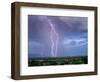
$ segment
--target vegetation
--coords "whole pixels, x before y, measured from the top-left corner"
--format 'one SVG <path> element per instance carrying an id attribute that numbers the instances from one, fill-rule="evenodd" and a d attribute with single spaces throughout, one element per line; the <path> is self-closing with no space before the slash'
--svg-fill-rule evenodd
<path id="1" fill-rule="evenodd" d="M 69 64 L 67 65 L 74 64 L 87 64 L 88 63 L 87 58 L 87 56 L 83 56 L 81 57 L 74 57 L 60 58 L 33 58 L 29 59 L 28 64 L 28 66 L 44 66 L 57 65 L 64 65 Z"/>

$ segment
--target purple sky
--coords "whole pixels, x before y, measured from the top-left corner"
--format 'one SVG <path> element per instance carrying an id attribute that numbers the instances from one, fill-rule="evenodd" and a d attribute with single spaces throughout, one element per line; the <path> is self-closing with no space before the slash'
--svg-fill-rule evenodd
<path id="1" fill-rule="evenodd" d="M 61 16 L 43 16 L 29 15 L 28 18 L 28 53 L 29 57 L 53 57 L 53 52 L 56 56 L 57 57 L 77 56 L 86 56 L 87 54 L 87 47 L 88 43 L 87 38 L 88 40 L 87 32 L 88 34 L 87 25 L 87 17 L 77 17 Z M 57 49 L 56 47 L 57 45 Z"/>

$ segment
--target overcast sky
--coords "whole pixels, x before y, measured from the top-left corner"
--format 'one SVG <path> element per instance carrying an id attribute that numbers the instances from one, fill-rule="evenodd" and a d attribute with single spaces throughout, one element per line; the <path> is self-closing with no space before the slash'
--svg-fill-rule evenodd
<path id="1" fill-rule="evenodd" d="M 56 41 L 57 39 L 57 51 L 56 56 L 58 57 L 75 56 L 86 56 L 87 54 L 88 38 L 87 34 L 88 36 L 87 24 L 88 22 L 87 17 L 76 17 L 62 16 L 64 17 L 58 16 L 41 16 L 29 15 L 28 18 L 28 53 L 29 57 L 52 57 L 52 50 L 51 48 L 53 44 L 52 43 L 53 40 L 54 44 L 55 47 Z M 56 35 L 52 30 L 52 27 L 54 31 L 55 29 Z M 51 42 L 51 36 L 53 36 L 53 37 Z M 51 34 L 52 31 L 52 35 Z"/>

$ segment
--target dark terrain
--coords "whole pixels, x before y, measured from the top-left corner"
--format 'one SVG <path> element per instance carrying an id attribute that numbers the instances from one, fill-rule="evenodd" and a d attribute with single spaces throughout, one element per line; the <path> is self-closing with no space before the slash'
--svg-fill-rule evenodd
<path id="1" fill-rule="evenodd" d="M 79 56 L 81 57 L 77 56 L 79 57 L 68 57 L 64 58 L 66 57 L 58 58 L 29 58 L 28 62 L 28 66 L 44 66 L 57 65 L 65 65 L 78 64 L 87 64 L 88 62 L 88 57 L 86 56 Z"/>

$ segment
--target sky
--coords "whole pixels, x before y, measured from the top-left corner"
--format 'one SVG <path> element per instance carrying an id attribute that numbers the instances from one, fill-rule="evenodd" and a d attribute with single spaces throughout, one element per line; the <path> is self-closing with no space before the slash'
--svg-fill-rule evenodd
<path id="1" fill-rule="evenodd" d="M 49 16 L 41 15 L 43 16 L 35 15 L 28 15 L 28 55 L 30 58 L 39 57 L 61 57 L 78 56 L 87 56 L 88 39 L 88 31 L 87 27 L 88 21 L 87 17 L 79 17 L 63 16 Z"/>

